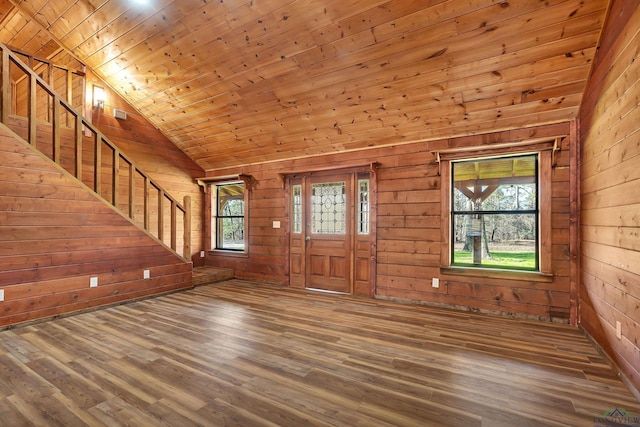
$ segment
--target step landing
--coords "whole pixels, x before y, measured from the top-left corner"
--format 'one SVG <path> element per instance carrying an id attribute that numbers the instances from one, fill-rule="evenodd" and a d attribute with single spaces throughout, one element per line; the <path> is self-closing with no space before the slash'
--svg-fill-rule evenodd
<path id="1" fill-rule="evenodd" d="M 232 269 L 223 268 L 207 266 L 200 267 L 193 267 L 192 280 L 193 286 L 198 286 L 215 283 L 223 281 L 232 279 L 234 278 L 234 274 Z"/>

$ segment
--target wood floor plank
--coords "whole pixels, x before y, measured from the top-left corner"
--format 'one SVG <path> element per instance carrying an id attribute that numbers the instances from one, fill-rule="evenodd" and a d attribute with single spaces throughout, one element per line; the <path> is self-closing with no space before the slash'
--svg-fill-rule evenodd
<path id="1" fill-rule="evenodd" d="M 313 292 L 239 280 L 232 280 L 160 297 L 7 330 L 0 331 L 0 425 L 23 426 L 61 425 L 70 426 L 364 426 L 594 426 L 594 419 L 612 408 L 622 408 L 633 415 L 640 416 L 640 405 L 579 328 L 481 315 L 437 308 Z"/>

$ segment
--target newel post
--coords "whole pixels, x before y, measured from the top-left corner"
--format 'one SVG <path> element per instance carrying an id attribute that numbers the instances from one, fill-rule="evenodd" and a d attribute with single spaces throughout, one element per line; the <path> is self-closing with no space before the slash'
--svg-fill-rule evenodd
<path id="1" fill-rule="evenodd" d="M 0 121 L 5 124 L 8 123 L 10 108 L 11 88 L 10 81 L 9 52 L 4 46 L 0 46 L 1 51 L 0 74 Z"/>
<path id="2" fill-rule="evenodd" d="M 187 259 L 187 262 L 191 260 L 191 196 L 185 196 L 183 201 L 184 211 L 184 218 L 183 222 L 184 226 L 183 249 L 183 257 Z"/>

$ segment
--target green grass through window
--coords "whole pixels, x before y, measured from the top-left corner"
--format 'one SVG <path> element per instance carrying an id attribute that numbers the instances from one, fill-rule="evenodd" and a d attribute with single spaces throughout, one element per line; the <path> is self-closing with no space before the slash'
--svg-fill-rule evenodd
<path id="1" fill-rule="evenodd" d="M 483 259 L 481 266 L 489 268 L 505 268 L 528 269 L 535 269 L 535 252 L 491 252 L 491 259 Z M 454 254 L 454 264 L 473 264 L 473 254 L 470 252 L 461 252 L 456 251 Z"/>

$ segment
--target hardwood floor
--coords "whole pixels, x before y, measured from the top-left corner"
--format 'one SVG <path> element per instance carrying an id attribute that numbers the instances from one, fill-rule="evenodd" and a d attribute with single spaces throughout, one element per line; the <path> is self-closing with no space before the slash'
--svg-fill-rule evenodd
<path id="1" fill-rule="evenodd" d="M 199 425 L 286 426 L 429 426 L 594 426 L 594 419 L 615 407 L 634 415 L 640 414 L 640 405 L 580 331 L 567 326 L 512 320 L 433 308 L 304 291 L 234 280 L 165 296 L 0 332 L 0 426 L 195 426 Z"/>

